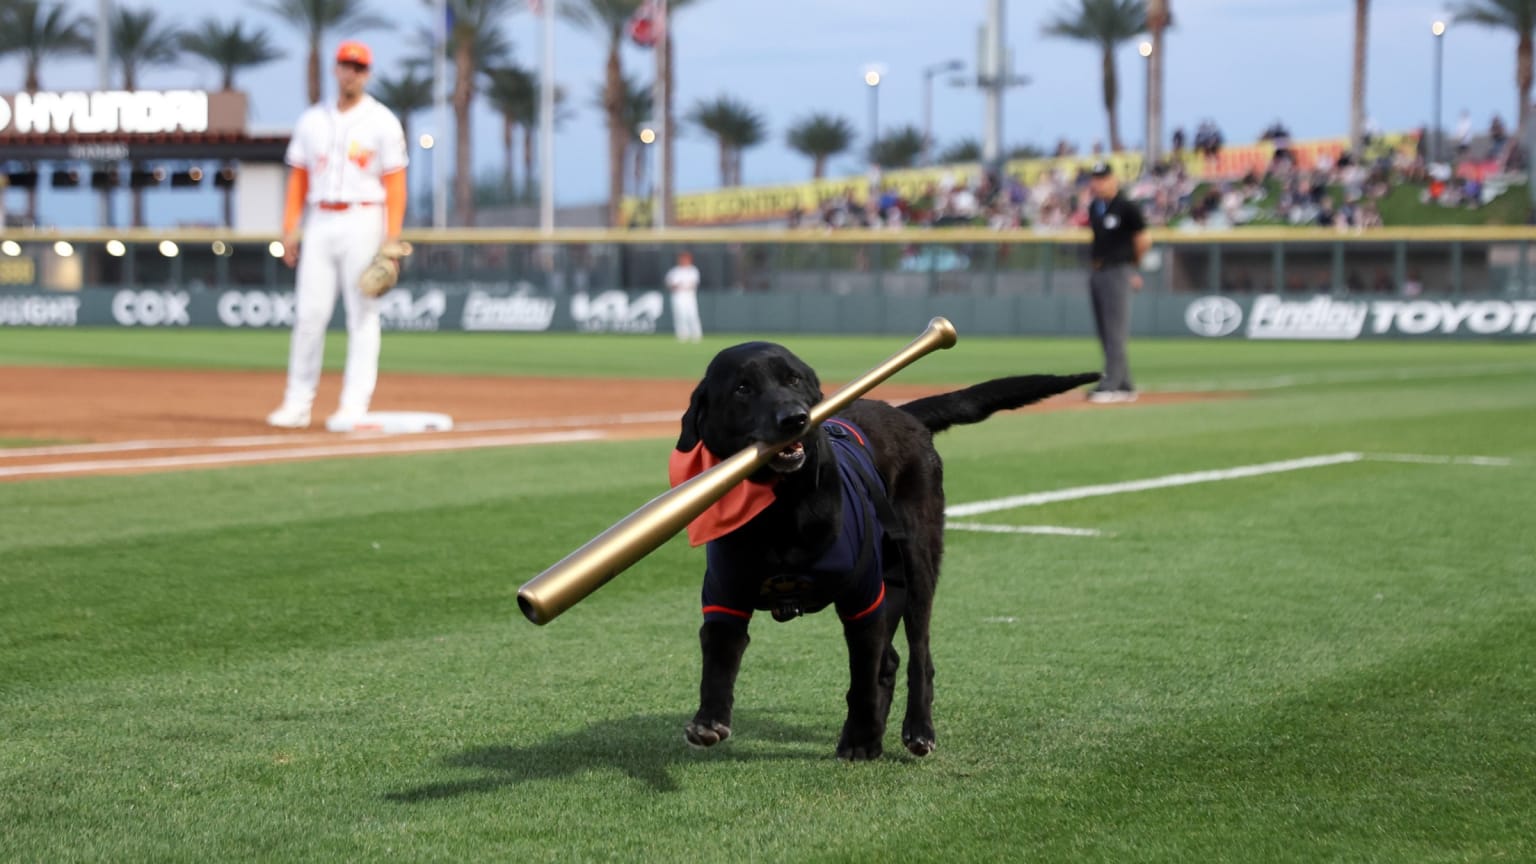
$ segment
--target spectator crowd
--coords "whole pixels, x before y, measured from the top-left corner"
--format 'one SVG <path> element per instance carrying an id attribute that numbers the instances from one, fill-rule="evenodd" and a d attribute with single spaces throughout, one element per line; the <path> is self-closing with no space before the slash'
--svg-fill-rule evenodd
<path id="1" fill-rule="evenodd" d="M 1419 202 L 1454 208 L 1477 208 L 1499 196 L 1524 166 L 1523 154 L 1496 116 L 1483 136 L 1475 136 L 1465 111 L 1452 141 L 1437 148 L 1426 129 L 1418 129 L 1414 146 L 1389 147 L 1369 123 L 1362 153 L 1319 158 L 1311 166 L 1300 163 L 1289 129 L 1278 120 L 1263 131 L 1259 141 L 1272 144 L 1273 155 L 1264 170 L 1253 169 L 1240 176 L 1218 176 L 1224 136 L 1214 121 L 1202 120 L 1189 141 L 1183 128 L 1173 131 L 1169 159 L 1144 167 L 1139 176 L 1122 178 L 1124 193 L 1141 206 L 1150 224 L 1197 230 L 1253 225 L 1321 226 L 1349 232 L 1382 226 L 1381 203 L 1394 188 L 1407 184 L 1420 188 Z M 1027 227 L 1042 231 L 1085 227 L 1088 203 L 1088 157 L 1075 167 L 1046 170 L 1027 184 L 1019 176 L 983 173 L 971 183 L 959 182 L 948 172 L 912 196 L 874 178 L 867 201 L 857 203 L 846 193 L 822 201 L 818 212 L 791 212 L 789 226 L 826 229 L 971 226 L 998 229 Z M 1190 153 L 1210 163 L 1202 179 L 1189 175 Z M 1076 155 L 1073 147 L 1062 141 L 1057 154 Z"/>

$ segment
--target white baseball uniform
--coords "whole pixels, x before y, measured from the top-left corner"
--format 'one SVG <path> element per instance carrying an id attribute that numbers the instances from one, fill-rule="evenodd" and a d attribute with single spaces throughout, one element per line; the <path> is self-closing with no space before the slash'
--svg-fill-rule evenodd
<path id="1" fill-rule="evenodd" d="M 697 300 L 697 291 L 701 278 L 699 269 L 691 264 L 680 264 L 670 269 L 665 277 L 665 283 L 671 292 L 671 307 L 676 337 L 679 341 L 698 342 L 703 337 Z"/>
<path id="2" fill-rule="evenodd" d="M 378 300 L 362 296 L 357 281 L 380 248 L 386 233 L 385 189 L 381 177 L 407 166 L 407 149 L 401 124 L 390 110 L 367 94 L 344 113 L 332 102 L 313 105 L 300 116 L 286 152 L 287 165 L 308 170 L 308 191 L 296 278 L 296 321 L 292 332 L 285 406 L 303 406 L 307 410 L 314 400 L 322 366 L 325 335 L 339 289 L 343 296 L 348 334 L 348 348 L 338 414 L 366 414 L 375 388 L 381 339 Z"/>

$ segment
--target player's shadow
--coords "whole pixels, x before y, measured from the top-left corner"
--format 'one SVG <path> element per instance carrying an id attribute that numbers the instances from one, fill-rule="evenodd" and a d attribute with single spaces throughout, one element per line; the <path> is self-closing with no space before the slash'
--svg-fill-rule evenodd
<path id="1" fill-rule="evenodd" d="M 445 759 L 443 764 L 456 768 L 479 769 L 481 776 L 429 784 L 385 795 L 386 800 L 407 804 L 491 791 L 536 780 L 561 778 L 593 770 L 615 769 L 661 793 L 679 789 L 670 773 L 669 766 L 703 759 L 733 761 L 832 759 L 836 732 L 798 727 L 757 713 L 737 717 L 737 730 L 751 736 L 752 743 L 745 747 L 733 740 L 706 750 L 694 750 L 683 741 L 682 730 L 686 716 L 645 714 L 599 722 L 582 730 L 558 735 L 538 743 L 522 746 L 491 745 L 470 747 Z"/>

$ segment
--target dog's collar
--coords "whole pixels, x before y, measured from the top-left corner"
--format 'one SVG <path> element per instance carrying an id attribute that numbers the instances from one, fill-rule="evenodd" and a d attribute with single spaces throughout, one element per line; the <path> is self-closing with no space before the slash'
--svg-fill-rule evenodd
<path id="1" fill-rule="evenodd" d="M 724 536 L 746 524 L 772 504 L 775 498 L 774 486 L 779 478 L 775 477 L 766 482 L 743 480 L 686 526 L 691 546 L 699 546 Z M 688 451 L 673 450 L 669 460 L 669 480 L 671 486 L 675 487 L 723 461 L 706 449 L 701 442 Z"/>

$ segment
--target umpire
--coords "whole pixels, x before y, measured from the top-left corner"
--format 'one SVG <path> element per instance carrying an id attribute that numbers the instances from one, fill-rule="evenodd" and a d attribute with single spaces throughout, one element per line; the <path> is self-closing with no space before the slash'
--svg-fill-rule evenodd
<path id="1" fill-rule="evenodd" d="M 1104 374 L 1097 387 L 1088 394 L 1088 400 L 1099 403 L 1130 402 L 1136 399 L 1127 359 L 1127 343 L 1129 338 L 1131 293 L 1144 287 L 1138 267 L 1151 245 L 1144 216 L 1137 205 L 1123 196 L 1113 170 L 1106 162 L 1093 165 L 1090 182 L 1092 197 L 1089 212 L 1092 231 L 1090 292 L 1096 328 L 1104 356 Z"/>

